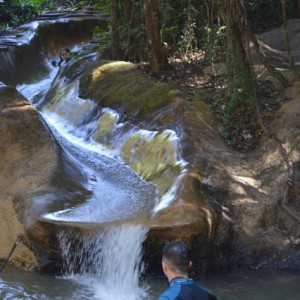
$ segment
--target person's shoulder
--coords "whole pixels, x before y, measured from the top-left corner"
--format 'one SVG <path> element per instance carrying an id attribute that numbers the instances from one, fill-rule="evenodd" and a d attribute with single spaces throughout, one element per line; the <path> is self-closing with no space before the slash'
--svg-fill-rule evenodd
<path id="1" fill-rule="evenodd" d="M 175 300 L 177 298 L 181 291 L 181 285 L 171 285 L 163 294 L 162 293 L 158 299 L 159 300 Z"/>

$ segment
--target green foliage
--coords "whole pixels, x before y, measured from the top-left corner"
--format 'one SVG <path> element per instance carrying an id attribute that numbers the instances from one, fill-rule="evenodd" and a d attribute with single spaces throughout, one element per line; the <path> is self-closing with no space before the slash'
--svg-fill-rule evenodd
<path id="1" fill-rule="evenodd" d="M 65 0 L 5 0 L 2 2 L 0 2 L 0 31 L 4 30 L 8 27 L 15 27 L 25 23 L 29 22 L 35 18 L 38 14 L 42 13 L 45 9 L 51 10 L 58 7 L 66 7 L 81 6 L 89 4 L 93 4 L 95 1 L 66 0 Z"/>
<path id="2" fill-rule="evenodd" d="M 108 57 L 111 50 L 112 44 L 111 35 L 109 32 L 109 26 L 105 27 L 101 26 L 97 26 L 93 29 L 92 33 L 94 37 L 99 43 L 99 50 L 103 57 Z"/>
<path id="3" fill-rule="evenodd" d="M 202 50 L 204 51 L 205 55 L 205 61 L 211 64 L 215 63 L 220 61 L 219 51 L 220 47 L 224 46 L 226 42 L 226 26 L 222 26 L 218 24 L 211 24 L 211 26 L 205 26 L 204 29 L 205 29 L 205 33 L 204 37 L 202 41 Z"/>
<path id="4" fill-rule="evenodd" d="M 29 21 L 36 16 L 38 12 L 35 7 L 34 4 L 29 1 L 23 0 L 5 0 L 4 2 L 0 4 L 1 7 L 0 12 L 0 21 L 2 29 L 2 30 L 6 28 L 7 27 L 14 27 Z"/>
<path id="5" fill-rule="evenodd" d="M 98 1 L 93 1 L 95 2 L 94 5 L 95 8 L 101 10 L 104 14 L 109 15 L 110 15 L 110 6 L 111 0 L 96 0 Z"/>
<path id="6" fill-rule="evenodd" d="M 173 1 L 163 0 L 160 3 L 159 11 L 160 9 L 160 20 L 162 32 L 162 37 L 168 52 L 170 56 L 171 55 L 178 51 L 182 53 L 186 53 L 192 46 L 197 43 L 194 32 L 195 26 L 194 14 L 195 14 L 194 8 L 185 1 Z"/>
<path id="7" fill-rule="evenodd" d="M 188 21 L 184 29 L 183 30 L 183 34 L 180 39 L 178 44 L 179 48 L 178 50 L 183 54 L 187 55 L 190 52 L 195 48 L 197 47 L 197 40 L 195 36 L 195 32 L 194 31 L 196 27 L 196 24 L 194 20 L 192 19 Z"/>
<path id="8" fill-rule="evenodd" d="M 147 51 L 146 34 L 144 22 L 143 7 L 143 1 L 134 2 L 131 6 L 130 16 L 130 20 L 126 19 L 125 13 L 122 1 L 119 1 L 119 10 L 118 29 L 120 49 L 121 55 L 120 59 L 129 60 L 133 62 L 139 62 L 145 60 L 147 56 Z M 103 58 L 111 59 L 112 48 L 111 31 L 111 22 L 109 21 L 106 27 L 97 26 L 93 31 L 94 38 L 99 42 L 99 50 Z M 111 14 L 110 0 L 98 0 L 95 6 L 97 8 L 107 15 Z"/>
<path id="9" fill-rule="evenodd" d="M 146 40 L 146 35 L 145 24 L 141 23 L 135 27 L 130 28 L 126 23 L 122 22 L 119 28 L 120 39 L 121 43 L 121 50 L 124 54 L 123 55 L 124 59 L 129 60 L 133 62 L 138 62 L 146 60 L 148 50 Z M 127 40 L 130 40 L 130 44 L 127 43 Z"/>
<path id="10" fill-rule="evenodd" d="M 230 96 L 226 105 L 224 113 L 224 119 L 228 124 L 232 125 L 236 125 L 234 120 L 233 115 L 239 110 L 244 107 L 251 107 L 254 103 L 252 91 L 249 87 L 249 79 L 251 75 L 248 71 L 244 71 L 234 76 L 230 83 L 229 81 Z"/>

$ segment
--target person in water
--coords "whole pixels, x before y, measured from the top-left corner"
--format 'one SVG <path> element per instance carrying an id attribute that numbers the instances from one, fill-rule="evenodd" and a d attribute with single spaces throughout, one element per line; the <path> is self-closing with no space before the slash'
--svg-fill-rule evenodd
<path id="1" fill-rule="evenodd" d="M 66 62 L 66 60 L 70 54 L 70 50 L 68 48 L 64 48 L 60 50 L 59 57 L 60 55 L 60 60 L 58 61 L 52 61 L 52 65 L 56 67 L 59 67 L 65 60 Z"/>
<path id="2" fill-rule="evenodd" d="M 167 277 L 169 282 L 169 287 L 164 293 L 159 296 L 158 300 L 218 300 L 215 296 L 193 280 L 193 279 L 188 278 L 188 271 L 192 264 L 189 258 L 189 251 L 187 247 L 184 243 L 180 242 L 174 242 L 168 244 L 164 246 L 162 256 L 162 268 L 164 273 Z"/>

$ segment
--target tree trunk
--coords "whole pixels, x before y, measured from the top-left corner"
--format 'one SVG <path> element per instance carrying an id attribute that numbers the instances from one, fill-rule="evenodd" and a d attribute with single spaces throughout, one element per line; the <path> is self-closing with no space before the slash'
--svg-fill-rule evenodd
<path id="1" fill-rule="evenodd" d="M 131 32 L 132 26 L 133 12 L 131 0 L 125 0 L 124 3 L 124 20 L 127 27 L 126 30 L 126 36 L 124 50 L 124 54 L 125 60 L 128 60 L 130 58 L 129 56 L 131 40 Z"/>
<path id="2" fill-rule="evenodd" d="M 252 93 L 252 86 L 251 69 L 250 64 L 247 58 L 246 52 L 244 47 L 243 40 L 244 33 L 241 27 L 239 18 L 241 18 L 237 10 L 238 6 L 238 0 L 217 0 L 218 10 L 220 15 L 224 21 L 226 26 L 227 32 L 227 51 L 226 56 L 228 72 L 229 80 L 229 84 L 235 83 L 236 86 L 237 81 L 240 81 L 243 86 L 238 87 L 243 89 L 244 93 L 248 98 Z"/>
<path id="3" fill-rule="evenodd" d="M 145 23 L 147 36 L 147 41 L 149 48 L 149 63 L 151 72 L 156 72 L 164 69 L 167 64 L 167 60 L 165 58 L 163 44 L 161 39 L 161 35 L 159 23 L 159 0 L 144 0 Z"/>
<path id="4" fill-rule="evenodd" d="M 112 47 L 112 58 L 113 60 L 117 60 L 120 59 L 120 50 L 119 31 L 119 24 L 118 19 L 119 15 L 118 6 L 118 0 L 112 0 L 111 3 L 111 17 L 112 23 L 111 27 Z"/>

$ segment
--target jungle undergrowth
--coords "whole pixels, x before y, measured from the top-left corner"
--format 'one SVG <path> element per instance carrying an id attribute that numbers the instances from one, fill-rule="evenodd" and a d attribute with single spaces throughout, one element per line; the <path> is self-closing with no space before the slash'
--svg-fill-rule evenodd
<path id="1" fill-rule="evenodd" d="M 231 99 L 228 90 L 224 63 L 216 63 L 216 68 L 219 68 L 219 72 L 215 73 L 211 72 L 211 66 L 208 64 L 203 51 L 199 50 L 188 55 L 182 56 L 177 55 L 169 59 L 169 70 L 151 75 L 155 80 L 166 82 L 175 86 L 182 91 L 183 96 L 186 101 L 203 101 L 209 106 L 218 124 L 218 132 L 227 144 L 233 149 L 243 153 L 247 153 L 253 151 L 258 145 L 261 137 L 264 133 L 259 123 L 253 103 L 239 105 L 235 105 L 232 111 L 228 112 L 228 104 Z M 276 113 L 285 101 L 289 100 L 273 87 L 271 76 L 258 81 L 257 91 L 261 115 L 266 126 L 273 120 Z M 142 65 L 142 69 L 146 70 L 148 68 Z M 222 56 L 221 50 L 218 56 Z M 217 61 L 223 61 L 220 57 Z"/>

